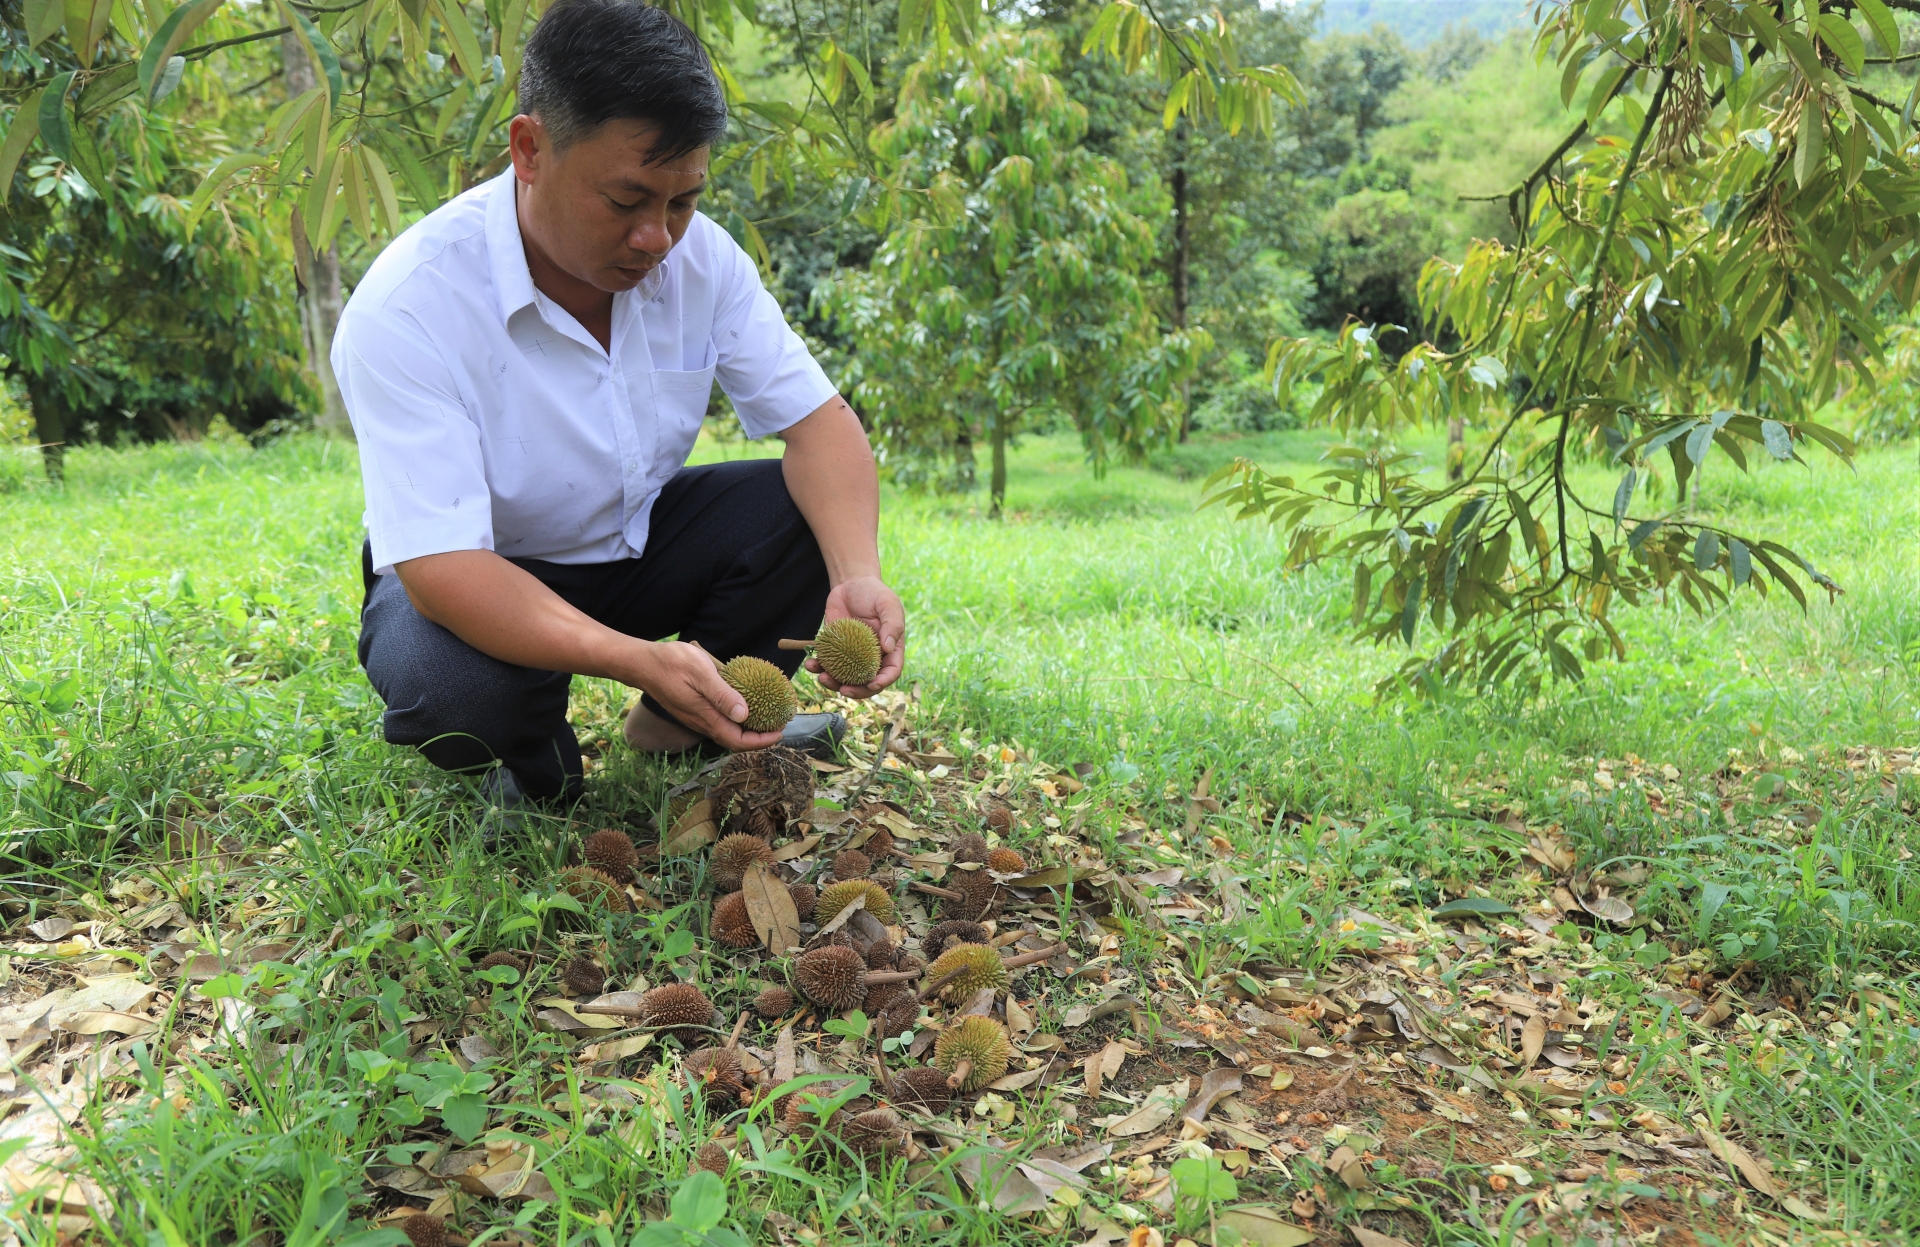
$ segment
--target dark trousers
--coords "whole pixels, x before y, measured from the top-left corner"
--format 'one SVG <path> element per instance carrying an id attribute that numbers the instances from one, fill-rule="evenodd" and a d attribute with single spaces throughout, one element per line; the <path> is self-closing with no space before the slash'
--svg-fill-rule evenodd
<path id="1" fill-rule="evenodd" d="M 779 460 L 755 460 L 684 468 L 664 488 L 654 506 L 646 548 L 641 557 L 609 563 L 565 565 L 530 559 L 511 559 L 585 614 L 618 631 L 652 641 L 677 634 L 724 660 L 745 653 L 772 661 L 791 675 L 804 655 L 776 648 L 782 636 L 811 636 L 819 625 L 830 583 L 812 531 L 787 492 Z M 526 794 L 536 798 L 577 797 L 582 780 L 581 751 L 566 716 L 571 675 L 508 664 L 483 654 L 415 611 L 397 575 L 373 576 L 370 549 L 363 549 L 364 603 L 358 657 L 387 708 L 382 722 L 388 743 L 415 746 L 434 764 L 449 771 L 474 771 L 499 763 L 513 770 Z M 654 712 L 672 717 L 649 695 L 643 699 Z"/>

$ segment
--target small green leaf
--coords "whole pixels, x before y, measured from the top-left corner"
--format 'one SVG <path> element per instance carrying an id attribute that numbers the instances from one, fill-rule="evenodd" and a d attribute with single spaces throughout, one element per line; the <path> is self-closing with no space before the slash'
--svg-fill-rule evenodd
<path id="1" fill-rule="evenodd" d="M 1719 535 L 1710 529 L 1702 529 L 1695 542 L 1694 561 L 1696 570 L 1702 572 L 1709 571 L 1717 564 L 1720 550 Z"/>
<path id="2" fill-rule="evenodd" d="M 1790 433 L 1784 424 L 1776 420 L 1767 419 L 1761 422 L 1761 430 L 1763 442 L 1767 450 L 1779 460 L 1791 460 L 1794 456 Z"/>
<path id="3" fill-rule="evenodd" d="M 718 1175 L 702 1168 L 685 1180 L 671 1198 L 668 1217 L 673 1225 L 697 1235 L 705 1235 L 714 1230 L 727 1215 L 728 1199 L 724 1183 Z"/>
<path id="4" fill-rule="evenodd" d="M 464 1142 L 473 1140 L 486 1128 L 487 1108 L 485 1100 L 480 1094 L 462 1093 L 449 1096 L 440 1107 L 441 1117 L 451 1132 Z"/>
<path id="5" fill-rule="evenodd" d="M 1751 578 L 1752 561 L 1750 548 L 1739 539 L 1729 537 L 1728 543 L 1731 571 L 1734 583 L 1739 586 L 1745 586 Z"/>
<path id="6" fill-rule="evenodd" d="M 1616 524 L 1623 524 L 1637 484 L 1637 471 L 1630 466 L 1622 478 L 1616 490 L 1613 502 L 1613 513 Z"/>

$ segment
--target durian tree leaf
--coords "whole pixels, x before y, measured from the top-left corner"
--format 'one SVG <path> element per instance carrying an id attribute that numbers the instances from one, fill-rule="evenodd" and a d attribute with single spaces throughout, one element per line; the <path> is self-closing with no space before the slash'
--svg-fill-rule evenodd
<path id="1" fill-rule="evenodd" d="M 752 926 L 771 956 L 777 957 L 800 944 L 799 917 L 789 889 L 761 862 L 750 863 L 743 874 L 742 889 Z"/>
<path id="2" fill-rule="evenodd" d="M 38 98 L 38 131 L 48 150 L 60 160 L 70 161 L 72 157 L 71 128 L 65 99 L 75 76 L 75 71 L 67 71 L 53 78 Z"/>
<path id="3" fill-rule="evenodd" d="M 35 48 L 60 30 L 65 20 L 65 10 L 63 0 L 26 0 L 24 11 L 25 24 L 30 46 Z"/>
<path id="4" fill-rule="evenodd" d="M 16 110 L 4 143 L 0 143 L 0 206 L 5 206 L 9 201 L 14 175 L 25 152 L 39 133 L 40 122 L 39 107 L 43 89 L 34 91 L 24 99 Z"/>
<path id="5" fill-rule="evenodd" d="M 116 66 L 90 81 L 75 99 L 74 108 L 77 120 L 84 122 L 100 114 L 133 94 L 138 87 L 136 66 L 129 62 Z"/>
<path id="6" fill-rule="evenodd" d="M 191 0 L 170 12 L 142 52 L 137 69 L 139 87 L 147 95 L 149 102 L 158 102 L 157 90 L 164 80 L 167 67 L 188 36 L 219 9 L 226 0 Z"/>
<path id="7" fill-rule="evenodd" d="M 1467 896 L 1446 903 L 1433 910 L 1430 915 L 1435 920 L 1475 917 L 1491 917 L 1516 914 L 1517 910 L 1505 903 L 1489 897 Z"/>
<path id="8" fill-rule="evenodd" d="M 191 238 L 198 222 L 211 205 L 215 195 L 238 174 L 246 169 L 270 164 L 269 158 L 257 152 L 243 151 L 229 154 L 216 164 L 196 190 L 185 219 L 186 235 Z"/>
<path id="9" fill-rule="evenodd" d="M 339 57 L 332 44 L 307 15 L 284 0 L 278 0 L 278 7 L 286 23 L 293 28 L 293 32 L 319 70 L 328 89 L 330 102 L 337 104 L 343 99 L 344 83 Z"/>
<path id="10" fill-rule="evenodd" d="M 378 151 L 371 145 L 365 145 L 359 150 L 366 166 L 376 204 L 385 230 L 392 234 L 398 234 L 403 226 L 396 188 Z"/>
<path id="11" fill-rule="evenodd" d="M 65 20 L 68 41 L 81 65 L 86 68 L 92 67 L 97 46 L 106 33 L 115 0 L 64 0 Z"/>

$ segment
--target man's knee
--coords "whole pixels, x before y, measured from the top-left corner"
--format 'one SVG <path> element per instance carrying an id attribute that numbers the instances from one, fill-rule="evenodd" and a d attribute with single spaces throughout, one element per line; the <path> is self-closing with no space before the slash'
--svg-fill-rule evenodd
<path id="1" fill-rule="evenodd" d="M 515 666 L 484 655 L 441 626 L 419 615 L 398 584 L 377 586 L 364 613 L 360 655 L 371 684 L 386 706 L 382 727 L 388 743 L 424 747 L 439 741 L 434 751 L 497 757 L 541 718 L 564 717 L 569 676 Z"/>

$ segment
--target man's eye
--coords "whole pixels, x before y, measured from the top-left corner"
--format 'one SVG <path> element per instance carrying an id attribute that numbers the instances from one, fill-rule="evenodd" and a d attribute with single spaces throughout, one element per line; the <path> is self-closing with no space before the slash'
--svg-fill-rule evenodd
<path id="1" fill-rule="evenodd" d="M 626 204 L 609 197 L 609 203 L 618 210 L 623 211 L 631 211 L 637 209 L 639 203 Z"/>

